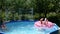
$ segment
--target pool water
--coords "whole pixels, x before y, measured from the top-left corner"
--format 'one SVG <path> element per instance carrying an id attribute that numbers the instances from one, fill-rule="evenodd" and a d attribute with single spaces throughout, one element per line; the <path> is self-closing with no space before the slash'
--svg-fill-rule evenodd
<path id="1" fill-rule="evenodd" d="M 6 24 L 7 30 L 2 33 L 6 34 L 47 34 L 47 32 L 42 31 L 38 31 L 34 26 L 34 21 L 20 21 L 16 22 L 11 22 Z"/>

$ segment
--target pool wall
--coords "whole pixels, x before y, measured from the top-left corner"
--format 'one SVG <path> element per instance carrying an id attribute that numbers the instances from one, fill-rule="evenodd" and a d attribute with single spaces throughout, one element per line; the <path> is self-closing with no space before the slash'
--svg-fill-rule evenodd
<path id="1" fill-rule="evenodd" d="M 49 34 L 58 34 L 59 30 L 55 31 Z"/>
<path id="2" fill-rule="evenodd" d="M 4 34 L 2 33 L 0 33 L 0 34 Z"/>

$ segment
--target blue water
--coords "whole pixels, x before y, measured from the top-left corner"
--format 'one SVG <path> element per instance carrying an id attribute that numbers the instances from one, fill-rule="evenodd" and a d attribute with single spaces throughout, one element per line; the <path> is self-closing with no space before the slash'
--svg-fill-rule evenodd
<path id="1" fill-rule="evenodd" d="M 18 22 L 11 22 L 6 24 L 7 30 L 2 33 L 6 34 L 47 34 L 47 32 L 42 31 L 38 31 L 34 26 L 34 21 L 22 21 Z"/>

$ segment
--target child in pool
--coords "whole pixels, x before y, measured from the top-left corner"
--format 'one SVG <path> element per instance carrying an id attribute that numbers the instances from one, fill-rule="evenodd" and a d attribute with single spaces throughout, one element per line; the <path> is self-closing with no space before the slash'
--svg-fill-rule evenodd
<path id="1" fill-rule="evenodd" d="M 55 24 L 49 21 L 47 21 L 49 20 L 45 18 L 45 23 L 46 27 L 50 28 L 51 27 Z"/>
<path id="2" fill-rule="evenodd" d="M 34 26 L 39 30 L 41 30 L 43 26 L 42 27 L 43 23 L 43 19 L 42 17 L 39 21 L 35 22 Z"/>
<path id="3" fill-rule="evenodd" d="M 55 24 L 49 21 L 45 18 L 44 22 L 42 17 L 40 20 L 40 21 L 35 22 L 34 26 L 37 28 L 38 28 L 38 30 L 46 28 L 50 28 Z"/>
<path id="4" fill-rule="evenodd" d="M 0 26 L 2 29 L 6 29 L 5 25 L 2 18 L 0 18 Z"/>

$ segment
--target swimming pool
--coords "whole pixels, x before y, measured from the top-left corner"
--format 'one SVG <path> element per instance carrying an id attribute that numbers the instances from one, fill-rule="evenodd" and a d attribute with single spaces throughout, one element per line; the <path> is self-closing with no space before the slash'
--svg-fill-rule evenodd
<path id="1" fill-rule="evenodd" d="M 11 22 L 6 24 L 8 30 L 2 33 L 6 34 L 47 34 L 47 32 L 39 31 L 34 27 L 34 21 L 19 21 L 15 22 Z"/>

